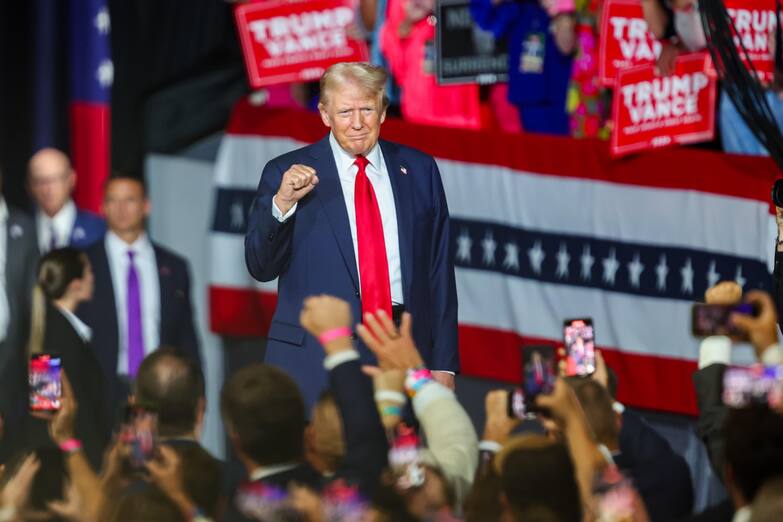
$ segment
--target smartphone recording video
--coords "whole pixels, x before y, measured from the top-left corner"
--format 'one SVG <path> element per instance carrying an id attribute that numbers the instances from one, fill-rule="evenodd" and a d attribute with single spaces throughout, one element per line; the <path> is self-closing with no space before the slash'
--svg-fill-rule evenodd
<path id="1" fill-rule="evenodd" d="M 130 463 L 135 470 L 143 469 L 148 462 L 154 457 L 157 444 L 157 414 L 139 407 L 128 405 L 125 411 L 125 418 L 120 433 L 120 439 L 130 447 Z"/>
<path id="2" fill-rule="evenodd" d="M 738 305 L 717 305 L 713 304 L 695 303 L 692 308 L 692 332 L 695 337 L 706 337 L 716 335 L 724 335 L 746 340 L 748 335 L 731 324 L 730 318 L 733 313 L 752 315 L 757 313 L 753 305 L 746 303 L 742 303 Z"/>
<path id="3" fill-rule="evenodd" d="M 730 408 L 743 408 L 755 404 L 767 405 L 771 408 L 777 408 L 783 400 L 783 366 L 771 366 L 756 365 L 749 367 L 730 367 L 725 370 L 723 381 L 723 403 Z"/>
<path id="4" fill-rule="evenodd" d="M 526 406 L 524 390 L 520 388 L 517 388 L 509 392 L 508 396 L 507 411 L 508 418 L 523 420 L 529 418 Z"/>
<path id="5" fill-rule="evenodd" d="M 592 319 L 588 318 L 582 318 L 578 319 L 571 319 L 564 321 L 563 335 L 566 352 L 566 373 L 570 376 L 584 376 L 592 374 L 595 370 L 595 348 L 594 331 Z"/>
<path id="6" fill-rule="evenodd" d="M 528 401 L 532 403 L 539 394 L 548 394 L 552 392 L 557 377 L 555 355 L 553 346 L 542 345 L 540 346 L 525 346 L 522 353 L 523 357 L 523 380 L 522 384 Z"/>
<path id="7" fill-rule="evenodd" d="M 29 386 L 29 410 L 35 412 L 54 412 L 60 410 L 62 393 L 61 370 L 61 359 L 58 355 L 45 353 L 32 355 L 29 362 L 28 382 Z"/>

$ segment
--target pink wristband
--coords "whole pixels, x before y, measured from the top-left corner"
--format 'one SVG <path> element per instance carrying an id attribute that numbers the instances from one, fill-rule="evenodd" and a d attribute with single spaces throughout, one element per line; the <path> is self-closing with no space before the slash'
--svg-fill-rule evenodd
<path id="1" fill-rule="evenodd" d="M 324 345 L 336 339 L 344 337 L 351 337 L 352 333 L 351 329 L 347 327 L 339 327 L 327 331 L 321 334 L 318 338 L 319 342 Z"/>
<path id="2" fill-rule="evenodd" d="M 82 445 L 81 441 L 72 438 L 65 441 L 58 446 L 63 452 L 68 453 L 72 453 L 81 449 Z"/>

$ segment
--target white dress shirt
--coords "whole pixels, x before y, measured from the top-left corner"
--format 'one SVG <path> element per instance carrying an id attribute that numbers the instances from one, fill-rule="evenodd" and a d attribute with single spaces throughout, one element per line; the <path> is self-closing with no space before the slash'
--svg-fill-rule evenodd
<path id="1" fill-rule="evenodd" d="M 86 343 L 90 343 L 92 336 L 92 329 L 87 325 L 72 312 L 66 308 L 59 306 L 56 307 L 68 321 L 82 340 Z"/>
<path id="2" fill-rule="evenodd" d="M 112 278 L 118 323 L 119 344 L 117 372 L 120 376 L 128 374 L 127 282 L 129 266 L 128 250 L 135 251 L 134 261 L 139 279 L 140 287 L 144 349 L 145 356 L 158 348 L 160 335 L 160 286 L 155 253 L 153 247 L 146 234 L 142 234 L 135 242 L 129 245 L 112 232 L 108 231 L 105 238 L 105 246 Z"/>
<path id="3" fill-rule="evenodd" d="M 39 247 L 41 253 L 47 253 L 50 249 L 52 234 L 54 232 L 56 248 L 66 247 L 70 242 L 70 238 L 77 216 L 77 209 L 73 201 L 69 200 L 57 214 L 50 218 L 43 211 L 39 209 L 36 214 L 36 226 L 38 235 Z"/>
<path id="4" fill-rule="evenodd" d="M 6 279 L 7 235 L 8 219 L 9 215 L 7 206 L 3 197 L 0 195 L 0 342 L 4 341 L 6 337 L 10 320 L 10 311 L 6 288 Z"/>
<path id="5" fill-rule="evenodd" d="M 394 196 L 390 179 L 380 146 L 377 142 L 366 156 L 369 164 L 366 168 L 366 173 L 375 193 L 382 221 L 386 251 L 388 262 L 391 297 L 393 304 L 404 304 L 401 271 L 398 231 Z M 359 272 L 357 230 L 354 197 L 355 178 L 359 168 L 354 164 L 356 157 L 342 148 L 330 132 L 329 141 L 335 161 L 347 210 L 357 269 Z M 275 218 L 282 222 L 290 218 L 296 210 L 296 203 L 284 216 L 273 200 L 272 213 Z"/>

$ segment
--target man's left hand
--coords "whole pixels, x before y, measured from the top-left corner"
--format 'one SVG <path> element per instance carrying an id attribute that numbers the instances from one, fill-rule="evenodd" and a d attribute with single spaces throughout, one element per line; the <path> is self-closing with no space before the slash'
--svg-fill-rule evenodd
<path id="1" fill-rule="evenodd" d="M 433 378 L 439 383 L 453 391 L 455 390 L 455 375 L 449 372 L 445 371 L 437 371 L 433 370 L 432 373 Z"/>

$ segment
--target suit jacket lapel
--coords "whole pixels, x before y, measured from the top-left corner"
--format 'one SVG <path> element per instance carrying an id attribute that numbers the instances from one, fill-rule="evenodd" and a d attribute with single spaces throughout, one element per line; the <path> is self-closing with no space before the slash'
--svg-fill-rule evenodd
<path id="1" fill-rule="evenodd" d="M 95 252 L 93 270 L 95 278 L 95 295 L 90 304 L 94 306 L 104 306 L 105 310 L 94 310 L 93 316 L 95 321 L 105 320 L 109 324 L 106 330 L 110 335 L 108 339 L 99 341 L 110 343 L 106 347 L 96 344 L 92 345 L 96 352 L 104 355 L 99 355 L 99 359 L 105 360 L 107 375 L 112 376 L 116 374 L 119 351 L 118 341 L 119 337 L 119 328 L 117 316 L 116 297 L 113 286 L 113 280 L 105 244 L 102 242 Z M 115 346 L 113 353 L 108 353 L 108 346 Z M 91 327 L 95 329 L 96 325 L 92 323 Z"/>
<path id="2" fill-rule="evenodd" d="M 403 291 L 405 302 L 409 302 L 413 256 L 413 211 L 411 207 L 412 197 L 411 177 L 408 173 L 411 167 L 400 162 L 397 155 L 397 148 L 393 143 L 381 140 L 380 143 L 394 195 L 397 220 L 398 234 Z"/>
<path id="3" fill-rule="evenodd" d="M 168 339 L 164 335 L 167 331 L 169 324 L 169 316 L 174 304 L 172 300 L 174 293 L 170 288 L 171 282 L 171 270 L 167 263 L 162 258 L 161 250 L 158 246 L 153 244 L 158 273 L 160 300 L 160 334 L 161 344 L 163 344 L 163 339 Z"/>
<path id="4" fill-rule="evenodd" d="M 356 257 L 351 236 L 348 215 L 337 168 L 329 142 L 329 134 L 310 148 L 310 155 L 316 160 L 313 166 L 316 170 L 319 178 L 319 184 L 312 192 L 323 206 L 343 258 L 350 274 L 357 292 L 359 288 L 358 270 L 356 264 Z"/>

